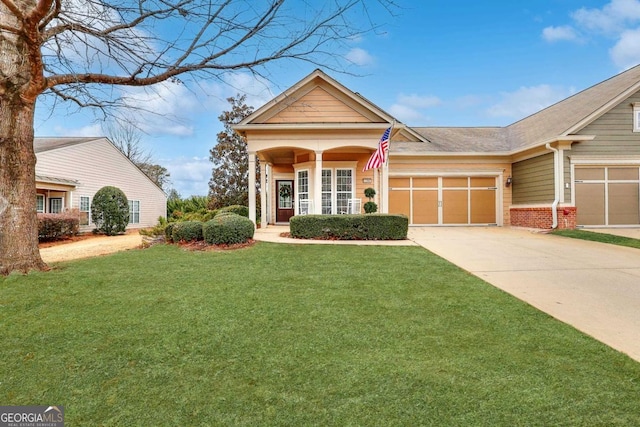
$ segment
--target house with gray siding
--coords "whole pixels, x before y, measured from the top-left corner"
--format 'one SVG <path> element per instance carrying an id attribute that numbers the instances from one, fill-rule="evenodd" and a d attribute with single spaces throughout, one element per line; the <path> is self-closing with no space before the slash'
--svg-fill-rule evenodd
<path id="1" fill-rule="evenodd" d="M 306 213 L 325 214 L 351 212 L 351 206 L 359 206 L 365 187 L 374 187 L 380 212 L 406 214 L 411 225 L 508 225 L 539 228 L 610 227 L 639 227 L 640 221 L 640 65 L 599 83 L 517 122 L 503 127 L 412 127 L 405 125 L 361 95 L 350 90 L 320 70 L 316 70 L 236 125 L 234 129 L 247 140 L 250 166 L 258 160 L 261 170 L 261 224 L 286 223 L 291 216 Z M 364 166 L 377 148 L 380 134 L 392 127 L 387 162 L 377 169 L 365 170 Z M 255 203 L 255 168 L 249 167 L 249 202 Z M 255 215 L 255 206 L 250 206 L 250 215 Z"/>
<path id="2" fill-rule="evenodd" d="M 88 231 L 94 228 L 90 216 L 90 209 L 95 193 L 104 186 L 113 186 L 123 190 L 129 202 L 130 216 L 129 229 L 150 227 L 157 224 L 159 216 L 166 217 L 166 194 L 106 138 L 85 138 L 36 138 L 33 143 L 37 158 L 36 169 L 36 208 L 39 213 L 57 213 L 76 208 L 81 214 L 81 231 Z"/>

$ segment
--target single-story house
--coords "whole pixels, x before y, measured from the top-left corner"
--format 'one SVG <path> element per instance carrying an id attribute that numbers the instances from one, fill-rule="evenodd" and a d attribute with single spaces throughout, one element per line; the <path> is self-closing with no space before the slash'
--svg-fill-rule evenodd
<path id="1" fill-rule="evenodd" d="M 361 95 L 350 90 L 320 70 L 316 70 L 236 125 L 233 129 L 246 138 L 249 154 L 250 203 L 255 201 L 255 162 L 259 159 L 261 194 L 261 224 L 286 223 L 292 215 L 308 213 L 331 214 L 360 211 L 365 201 L 364 190 L 369 187 L 375 188 L 379 212 L 405 214 L 411 225 L 475 225 L 518 226 L 540 228 L 573 228 L 577 226 L 637 227 L 640 223 L 640 71 L 639 65 L 505 127 L 411 127 L 401 123 Z M 392 125 L 388 163 L 378 169 L 363 170 L 384 131 Z M 255 221 L 255 206 L 249 207 Z"/>
<path id="2" fill-rule="evenodd" d="M 35 138 L 34 145 L 37 159 L 36 168 L 36 205 L 38 213 L 58 213 L 71 209 L 78 209 L 81 214 L 81 231 L 90 231 L 96 226 L 91 222 L 90 213 L 91 203 L 96 192 L 104 186 L 113 186 L 122 190 L 129 201 L 130 213 L 130 221 L 127 228 L 135 229 L 156 225 L 160 216 L 166 217 L 166 195 L 158 186 L 106 138 L 86 138 Z"/>

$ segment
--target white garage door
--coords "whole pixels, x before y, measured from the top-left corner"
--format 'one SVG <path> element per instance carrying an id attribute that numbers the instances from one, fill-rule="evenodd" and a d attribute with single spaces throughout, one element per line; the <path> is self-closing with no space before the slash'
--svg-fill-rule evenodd
<path id="1" fill-rule="evenodd" d="M 409 217 L 410 224 L 415 225 L 495 225 L 497 221 L 497 196 L 496 177 L 475 177 L 463 176 L 461 177 L 395 177 L 389 178 L 389 212 L 403 214 Z"/>
<path id="2" fill-rule="evenodd" d="M 640 225 L 640 168 L 636 166 L 631 167 L 617 166 L 588 166 L 581 167 L 575 166 L 575 201 L 577 213 L 576 221 L 578 226 L 631 226 Z"/>

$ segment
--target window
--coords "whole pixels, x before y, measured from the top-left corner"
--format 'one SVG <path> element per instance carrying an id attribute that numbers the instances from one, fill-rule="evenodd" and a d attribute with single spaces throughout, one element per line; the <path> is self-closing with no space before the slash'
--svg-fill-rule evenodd
<path id="1" fill-rule="evenodd" d="M 339 214 L 348 212 L 348 200 L 353 198 L 353 193 L 354 187 L 353 183 L 354 169 L 322 169 L 322 214 Z"/>
<path id="2" fill-rule="evenodd" d="M 36 209 L 38 213 L 44 213 L 45 211 L 45 200 L 44 195 L 40 194 L 37 194 L 36 197 Z"/>
<path id="3" fill-rule="evenodd" d="M 136 200 L 129 200 L 129 208 L 130 214 L 129 223 L 132 224 L 139 224 L 140 222 L 140 201 Z"/>
<path id="4" fill-rule="evenodd" d="M 633 106 L 633 132 L 640 132 L 640 103 L 634 103 Z"/>
<path id="5" fill-rule="evenodd" d="M 353 171 L 349 169 L 336 169 L 336 205 L 338 213 L 348 213 L 348 200 L 353 197 Z"/>
<path id="6" fill-rule="evenodd" d="M 322 169 L 322 214 L 332 214 L 332 169 Z"/>
<path id="7" fill-rule="evenodd" d="M 80 203 L 79 207 L 80 215 L 80 225 L 88 225 L 90 222 L 90 198 L 87 196 L 80 196 Z"/>
<path id="8" fill-rule="evenodd" d="M 309 170 L 300 170 L 297 174 L 297 188 L 298 200 L 309 200 Z"/>
<path id="9" fill-rule="evenodd" d="M 49 207 L 49 213 L 61 213 L 62 211 L 63 203 L 63 199 L 59 197 L 55 197 L 57 198 L 50 198 L 49 201 L 50 206 Z"/>

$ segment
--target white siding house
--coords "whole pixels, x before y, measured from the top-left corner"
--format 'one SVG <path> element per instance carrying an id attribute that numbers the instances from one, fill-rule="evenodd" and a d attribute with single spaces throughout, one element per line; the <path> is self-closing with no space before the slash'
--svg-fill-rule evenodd
<path id="1" fill-rule="evenodd" d="M 68 209 L 77 209 L 85 215 L 81 222 L 81 231 L 87 231 L 96 227 L 90 220 L 90 206 L 96 191 L 105 186 L 113 186 L 122 190 L 129 201 L 130 209 L 130 222 L 128 228 L 142 228 L 156 225 L 159 216 L 166 217 L 166 196 L 162 190 L 112 144 L 106 137 L 97 138 L 35 138 L 34 143 L 37 158 L 36 171 L 36 204 L 38 212 L 56 213 Z"/>

